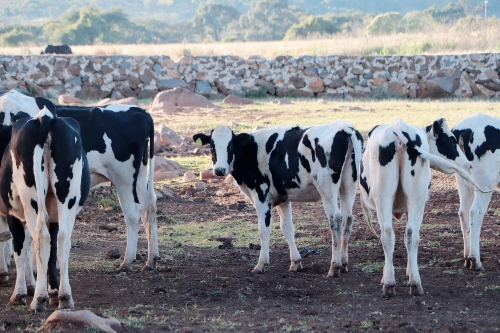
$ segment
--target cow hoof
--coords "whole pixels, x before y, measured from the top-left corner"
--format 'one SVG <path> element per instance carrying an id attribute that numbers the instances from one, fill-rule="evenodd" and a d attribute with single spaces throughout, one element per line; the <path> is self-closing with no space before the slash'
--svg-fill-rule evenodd
<path id="1" fill-rule="evenodd" d="M 125 265 L 121 265 L 118 269 L 117 271 L 118 273 L 125 272 L 131 272 L 132 268 L 131 270 L 131 265 L 123 264 Z"/>
<path id="2" fill-rule="evenodd" d="M 67 294 L 63 295 L 59 295 L 59 307 L 58 307 L 60 310 L 65 309 L 73 309 L 74 307 L 74 303 L 72 299 L 71 295 Z"/>
<path id="3" fill-rule="evenodd" d="M 299 260 L 292 261 L 291 265 L 290 266 L 289 271 L 293 272 L 302 271 L 303 268 L 302 265 L 300 258 Z"/>
<path id="4" fill-rule="evenodd" d="M 49 306 L 58 306 L 59 304 L 59 295 L 57 290 L 54 292 L 49 292 Z"/>
<path id="5" fill-rule="evenodd" d="M 146 264 L 142 269 L 143 272 L 150 271 L 156 270 L 154 269 L 156 268 L 154 264 Z"/>
<path id="6" fill-rule="evenodd" d="M 0 233 L 0 242 L 4 242 L 7 241 L 12 238 L 12 236 L 10 232 L 7 231 L 5 232 Z"/>
<path id="7" fill-rule="evenodd" d="M 28 285 L 27 288 L 27 294 L 31 296 L 34 296 L 35 292 L 35 286 Z"/>
<path id="8" fill-rule="evenodd" d="M 348 273 L 348 266 L 347 264 L 343 264 L 341 269 L 341 273 Z"/>
<path id="9" fill-rule="evenodd" d="M 328 273 L 327 277 L 333 277 L 337 278 L 340 277 L 340 274 L 342 267 L 341 265 L 335 265 L 332 263 L 330 267 L 330 269 Z"/>
<path id="10" fill-rule="evenodd" d="M 395 285 L 390 285 L 384 284 L 382 295 L 382 297 L 386 298 L 390 298 L 395 296 Z"/>
<path id="11" fill-rule="evenodd" d="M 251 274 L 263 274 L 264 271 L 260 269 L 254 268 L 251 272 Z"/>
<path id="12" fill-rule="evenodd" d="M 46 304 L 49 300 L 48 294 L 44 296 L 40 296 L 35 300 L 31 303 L 30 308 L 32 311 L 39 312 L 44 312 L 46 309 Z"/>
<path id="13" fill-rule="evenodd" d="M 27 304 L 26 299 L 27 295 L 24 295 L 18 294 L 16 295 L 11 297 L 8 304 L 11 305 L 25 305 Z"/>
<path id="14" fill-rule="evenodd" d="M 410 284 L 410 295 L 414 296 L 418 296 L 423 295 L 424 292 L 422 286 L 419 284 Z"/>

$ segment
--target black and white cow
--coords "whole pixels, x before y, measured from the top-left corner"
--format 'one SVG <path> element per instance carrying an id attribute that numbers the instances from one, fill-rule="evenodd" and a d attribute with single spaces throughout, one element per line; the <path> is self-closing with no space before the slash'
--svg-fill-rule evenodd
<path id="1" fill-rule="evenodd" d="M 465 266 L 475 270 L 484 271 L 480 258 L 480 235 L 482 223 L 494 190 L 500 189 L 500 119 L 482 113 L 478 113 L 463 120 L 454 126 L 452 130 L 472 167 L 471 172 L 472 179 L 484 192 L 476 190 L 461 177 L 456 175 L 460 199 L 459 215 L 464 244 L 464 250 Z"/>
<path id="2" fill-rule="evenodd" d="M 221 176 L 231 174 L 244 194 L 250 199 L 257 211 L 261 250 L 258 262 L 253 271 L 258 273 L 263 272 L 265 264 L 269 264 L 269 244 L 271 229 L 271 208 L 276 207 L 280 217 L 280 226 L 290 248 L 291 272 L 301 268 L 301 258 L 295 243 L 292 219 L 291 202 L 308 202 L 321 200 L 330 225 L 332 237 L 332 261 L 328 276 L 339 276 L 341 269 L 347 272 L 348 256 L 348 242 L 353 222 L 352 207 L 354 202 L 363 142 L 361 135 L 345 121 L 338 121 L 329 124 L 314 126 L 308 128 L 296 127 L 281 127 L 265 129 L 250 133 L 234 134 L 230 128 L 222 126 L 213 129 L 210 135 L 200 133 L 193 136 L 194 141 L 200 139 L 202 144 L 210 144 L 215 175 Z M 340 210 L 337 204 L 340 196 Z"/>
<path id="3" fill-rule="evenodd" d="M 154 125 L 151 116 L 141 107 L 117 104 L 111 104 L 103 107 L 84 107 L 56 105 L 56 111 L 59 117 L 69 117 L 74 119 L 79 123 L 83 147 L 87 155 L 91 174 L 91 187 L 109 181 L 115 186 L 126 222 L 127 230 L 127 245 L 124 258 L 120 266 L 120 270 L 130 270 L 131 264 L 136 258 L 139 225 L 140 219 L 145 226 L 148 243 L 148 259 L 143 269 L 154 269 L 155 263 L 159 258 L 156 217 L 156 197 L 153 186 L 154 158 Z M 2 128 L 9 128 L 19 118 L 37 115 L 39 109 L 34 96 L 19 89 L 14 89 L 0 97 L 0 117 Z M 0 136 L 0 148 L 5 146 L 4 141 Z"/>
<path id="4" fill-rule="evenodd" d="M 408 214 L 405 235 L 405 245 L 408 253 L 406 273 L 409 279 L 410 293 L 414 295 L 419 295 L 423 293 L 417 262 L 418 246 L 420 239 L 420 228 L 423 218 L 425 205 L 429 197 L 429 190 L 431 182 L 431 168 L 447 173 L 458 173 L 468 181 L 472 181 L 469 173 L 470 165 L 461 152 L 453 135 L 446 124 L 445 119 L 441 119 L 425 129 L 409 125 L 400 120 L 390 124 L 380 125 L 371 130 L 361 163 L 360 188 L 360 198 L 363 212 L 370 225 L 373 218 L 371 210 L 376 210 L 381 232 L 381 239 L 385 256 L 385 262 L 382 280 L 384 297 L 394 296 L 396 282 L 394 273 L 393 258 L 395 236 L 392 225 L 392 216 L 400 220 L 404 213 Z"/>
<path id="5" fill-rule="evenodd" d="M 78 124 L 73 118 L 60 118 L 56 116 L 55 109 L 52 104 L 50 110 L 45 106 L 35 118 L 24 118 L 14 123 L 10 144 L 4 152 L 0 168 L 0 214 L 13 217 L 26 224 L 30 232 L 26 235 L 33 236 L 37 262 L 37 281 L 33 300 L 30 306 L 32 310 L 39 311 L 45 309 L 45 303 L 49 298 L 47 287 L 47 276 L 50 264 L 55 273 L 55 261 L 48 263 L 51 253 L 56 247 L 51 245 L 51 235 L 49 229 L 49 221 L 57 221 L 58 229 L 57 237 L 57 258 L 60 269 L 60 284 L 56 285 L 57 277 L 50 275 L 51 293 L 58 295 L 60 309 L 74 307 L 68 273 L 68 263 L 71 244 L 71 236 L 76 216 L 81 209 L 90 189 L 90 170 L 82 144 Z M 9 303 L 24 302 L 27 294 L 26 281 L 32 282 L 33 277 L 27 263 L 29 259 L 27 253 L 31 248 L 30 240 L 25 240 L 23 248 L 19 248 L 19 239 L 15 239 L 14 255 L 17 269 L 16 286 Z M 48 101 L 42 98 L 42 103 Z"/>
<path id="6" fill-rule="evenodd" d="M 65 44 L 61 45 L 49 45 L 40 53 L 43 54 L 72 54 L 72 52 L 71 48 L 67 45 L 63 45 Z"/>

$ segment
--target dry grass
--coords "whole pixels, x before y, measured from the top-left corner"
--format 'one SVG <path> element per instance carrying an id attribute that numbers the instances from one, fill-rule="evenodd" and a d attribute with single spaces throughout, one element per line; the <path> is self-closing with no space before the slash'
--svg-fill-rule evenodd
<path id="1" fill-rule="evenodd" d="M 450 128 L 464 118 L 477 112 L 482 112 L 500 118 L 500 102 L 492 100 L 449 100 L 433 101 L 411 100 L 320 100 L 300 99 L 292 100 L 292 104 L 284 105 L 275 105 L 271 99 L 261 99 L 254 104 L 243 106 L 229 106 L 219 103 L 215 103 L 222 106 L 221 110 L 204 109 L 167 115 L 153 114 L 156 126 L 163 124 L 169 127 L 182 136 L 190 136 L 201 131 L 207 133 L 217 125 L 228 125 L 236 132 L 248 132 L 258 126 L 263 127 L 286 125 L 300 125 L 307 126 L 326 123 L 339 119 L 347 120 L 361 132 L 366 135 L 375 125 L 392 122 L 399 118 L 412 125 L 423 126 L 431 125 L 433 121 L 442 117 L 446 118 Z"/>
<path id="2" fill-rule="evenodd" d="M 73 52 L 78 55 L 93 55 L 97 54 L 114 55 L 167 55 L 175 59 L 183 55 L 183 50 L 187 50 L 194 56 L 235 55 L 245 58 L 251 55 L 259 55 L 268 59 L 281 55 L 288 55 L 296 57 L 302 55 L 361 55 L 388 54 L 411 55 L 418 54 L 444 54 L 490 52 L 498 52 L 500 48 L 498 37 L 500 33 L 500 24 L 495 21 L 491 23 L 473 27 L 468 30 L 439 26 L 427 33 L 403 33 L 381 36 L 368 36 L 362 28 L 352 34 L 339 34 L 322 38 L 288 41 L 213 43 L 162 44 L 94 45 L 71 45 Z M 42 46 L 24 46 L 11 48 L 0 47 L 0 54 L 21 55 L 39 54 L 42 49 Z"/>

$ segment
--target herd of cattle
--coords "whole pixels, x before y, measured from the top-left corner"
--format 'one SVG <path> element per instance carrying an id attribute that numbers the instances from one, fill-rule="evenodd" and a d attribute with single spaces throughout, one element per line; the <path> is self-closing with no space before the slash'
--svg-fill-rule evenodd
<path id="1" fill-rule="evenodd" d="M 431 169 L 456 174 L 460 198 L 459 214 L 464 243 L 465 265 L 471 269 L 484 270 L 480 260 L 479 241 L 482 220 L 492 195 L 500 181 L 500 120 L 483 114 L 477 114 L 462 121 L 450 130 L 445 119 L 440 119 L 425 128 L 414 127 L 399 120 L 391 124 L 379 125 L 370 131 L 366 147 L 360 133 L 345 120 L 309 127 L 278 127 L 237 134 L 225 126 L 216 127 L 209 135 L 202 133 L 194 134 L 193 139 L 211 148 L 214 174 L 220 176 L 231 174 L 241 190 L 253 204 L 257 212 L 261 249 L 258 262 L 253 271 L 260 273 L 269 261 L 269 245 L 271 229 L 271 210 L 275 206 L 280 218 L 280 226 L 290 248 L 290 271 L 302 268 L 301 259 L 294 238 L 291 202 L 322 201 L 329 223 L 332 239 L 332 259 L 328 276 L 337 276 L 348 271 L 348 244 L 353 222 L 352 210 L 359 182 L 361 206 L 368 225 L 374 223 L 372 210 L 376 211 L 385 258 L 382 280 L 383 296 L 394 296 L 395 284 L 393 261 L 395 238 L 391 218 L 401 219 L 405 212 L 408 220 L 404 237 L 408 256 L 406 273 L 412 295 L 423 294 L 417 261 L 418 245 L 425 204 L 429 197 Z M 59 308 L 70 308 L 74 306 L 68 275 L 70 240 L 76 215 L 81 209 L 91 187 L 109 181 L 115 186 L 124 215 L 127 228 L 127 247 L 120 269 L 129 270 L 136 253 L 140 220 L 145 226 L 148 243 L 148 259 L 144 269 L 154 269 L 159 256 L 156 217 L 156 200 L 153 183 L 154 149 L 154 126 L 151 116 L 140 107 L 111 104 L 104 107 L 82 107 L 55 105 L 45 98 L 36 97 L 17 88 L 0 95 L 0 149 L 3 155 L 0 165 L 0 283 L 7 281 L 7 266 L 13 253 L 16 265 L 16 281 L 10 304 L 19 303 L 25 304 L 28 293 L 35 293 L 30 308 L 37 311 L 45 309 L 46 303 L 59 304 Z M 35 251 L 37 278 L 35 282 L 31 261 L 32 247 Z M 58 276 L 55 263 L 60 263 Z"/>

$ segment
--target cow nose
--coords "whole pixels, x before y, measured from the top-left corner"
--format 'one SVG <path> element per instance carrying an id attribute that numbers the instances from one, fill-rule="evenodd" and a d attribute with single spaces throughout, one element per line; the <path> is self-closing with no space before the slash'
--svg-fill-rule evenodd
<path id="1" fill-rule="evenodd" d="M 218 176 L 225 176 L 226 174 L 226 168 L 220 167 L 216 168 L 215 169 L 215 175 Z"/>

